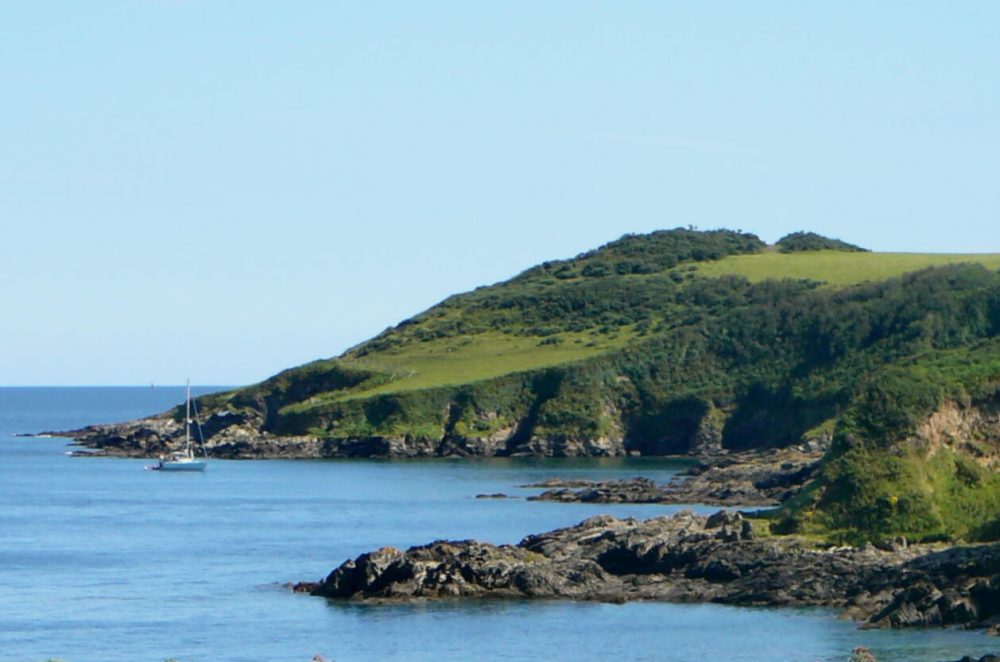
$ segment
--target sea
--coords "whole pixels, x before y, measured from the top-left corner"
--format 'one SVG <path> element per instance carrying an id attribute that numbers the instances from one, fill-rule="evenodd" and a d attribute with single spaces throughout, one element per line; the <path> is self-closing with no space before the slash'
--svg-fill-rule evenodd
<path id="1" fill-rule="evenodd" d="M 531 493 L 524 484 L 553 477 L 603 479 L 643 476 L 664 482 L 684 467 L 676 462 L 652 459 L 212 460 L 204 473 L 145 472 L 146 460 L 69 457 L 70 441 L 63 438 L 30 438 L 16 435 L 131 419 L 163 411 L 184 401 L 183 387 L 134 388 L 0 388 L 0 661 L 257 661 L 308 662 L 318 655 L 327 661 L 376 660 L 726 660 L 730 661 L 847 660 L 855 646 L 867 646 L 881 662 L 950 660 L 998 651 L 1000 641 L 981 633 L 947 629 L 912 631 L 861 630 L 828 609 L 775 609 L 650 603 L 610 604 L 558 601 L 448 601 L 398 605 L 338 603 L 289 591 L 287 582 L 320 579 L 348 558 L 387 545 L 403 548 L 440 539 L 475 539 L 514 544 L 528 534 L 570 525 L 597 514 L 644 518 L 677 512 L 678 507 L 655 505 L 600 505 L 476 499 L 476 495 L 500 492 L 519 498 Z"/>

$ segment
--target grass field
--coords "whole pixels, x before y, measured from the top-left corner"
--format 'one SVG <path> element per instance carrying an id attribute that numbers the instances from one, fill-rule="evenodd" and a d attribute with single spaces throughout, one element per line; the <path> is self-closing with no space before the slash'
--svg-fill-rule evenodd
<path id="1" fill-rule="evenodd" d="M 786 254 L 774 252 L 728 257 L 718 261 L 699 263 L 696 270 L 699 275 L 710 277 L 726 275 L 742 275 L 752 281 L 758 281 L 774 278 L 808 279 L 827 282 L 832 285 L 846 285 L 881 280 L 929 267 L 965 262 L 980 263 L 991 269 L 1000 269 L 1000 254 L 931 254 L 909 253 L 858 253 L 830 251 Z"/>
<path id="2" fill-rule="evenodd" d="M 333 399 L 342 401 L 382 394 L 469 383 L 512 373 L 543 368 L 588 358 L 625 345 L 633 336 L 632 330 L 624 329 L 614 334 L 604 335 L 587 333 L 559 334 L 559 343 L 541 344 L 539 338 L 492 333 L 411 343 L 401 348 L 385 351 L 359 359 L 340 359 L 345 366 L 376 371 L 392 375 L 391 381 L 372 388 L 342 393 Z"/>

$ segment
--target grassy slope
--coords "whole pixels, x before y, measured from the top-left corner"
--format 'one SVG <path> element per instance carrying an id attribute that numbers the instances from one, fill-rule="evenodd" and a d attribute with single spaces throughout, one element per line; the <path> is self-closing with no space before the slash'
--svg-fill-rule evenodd
<path id="1" fill-rule="evenodd" d="M 585 332 L 560 334 L 560 342 L 548 344 L 536 337 L 507 335 L 502 333 L 486 333 L 460 338 L 447 338 L 412 343 L 357 358 L 342 358 L 341 363 L 347 367 L 391 374 L 390 382 L 331 395 L 326 401 L 345 401 L 378 395 L 457 385 L 489 379 L 512 373 L 536 370 L 593 357 L 624 346 L 633 335 L 626 329 L 611 335 L 589 334 Z"/>

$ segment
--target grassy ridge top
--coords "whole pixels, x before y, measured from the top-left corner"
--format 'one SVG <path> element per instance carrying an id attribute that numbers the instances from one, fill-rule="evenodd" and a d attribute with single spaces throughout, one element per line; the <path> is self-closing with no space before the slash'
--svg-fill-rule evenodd
<path id="1" fill-rule="evenodd" d="M 742 276 L 753 282 L 769 279 L 802 279 L 819 281 L 831 286 L 845 286 L 871 281 L 879 281 L 927 268 L 962 263 L 976 263 L 990 269 L 1000 269 L 1000 254 L 951 254 L 848 252 L 824 250 L 825 251 L 791 253 L 767 252 L 759 254 L 730 256 L 717 261 L 702 263 L 697 266 L 697 273 L 703 277 L 712 278 L 728 275 Z"/>

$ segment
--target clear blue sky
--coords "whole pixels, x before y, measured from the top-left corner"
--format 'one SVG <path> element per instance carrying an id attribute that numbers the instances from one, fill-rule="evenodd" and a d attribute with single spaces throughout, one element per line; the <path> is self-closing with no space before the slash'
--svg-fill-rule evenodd
<path id="1" fill-rule="evenodd" d="M 571 256 L 627 233 L 686 225 L 745 229 L 769 241 L 805 228 L 885 251 L 1000 252 L 1000 2 L 543 2 L 227 2 L 203 0 L 36 1 L 0 3 L 0 278 L 0 385 L 68 384 L 251 383 L 289 366 L 333 355 L 458 291 L 504 279 L 542 260 Z"/>

